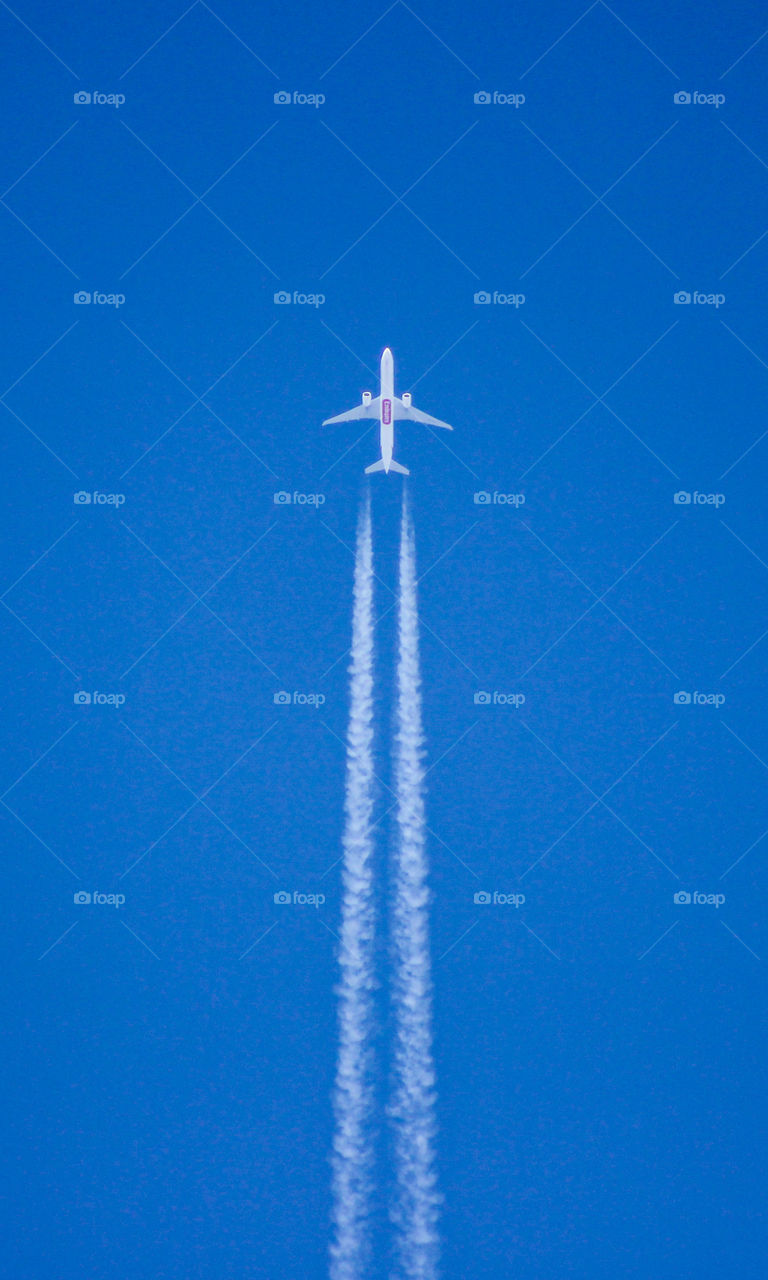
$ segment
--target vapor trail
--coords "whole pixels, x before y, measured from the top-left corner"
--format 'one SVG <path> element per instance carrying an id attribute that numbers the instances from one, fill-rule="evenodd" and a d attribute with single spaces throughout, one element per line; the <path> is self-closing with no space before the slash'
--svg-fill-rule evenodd
<path id="1" fill-rule="evenodd" d="M 369 1273 L 370 1245 L 369 1234 L 374 1152 L 371 1120 L 374 1107 L 371 1037 L 373 1028 L 372 1001 L 374 978 L 373 835 L 373 576 L 370 498 L 367 494 L 361 505 L 357 533 L 350 674 L 350 711 L 348 731 L 343 853 L 339 1001 L 339 1044 L 334 1099 L 335 1129 L 332 1160 L 334 1237 L 331 1246 L 331 1280 L 362 1280 Z"/>
<path id="2" fill-rule="evenodd" d="M 434 1280 L 437 1274 L 439 1245 L 437 1180 L 435 1166 L 435 1077 L 432 1052 L 432 995 L 430 966 L 422 726 L 414 533 L 404 496 L 401 529 L 400 564 L 399 639 L 395 757 L 397 820 L 393 914 L 395 1048 L 394 1053 L 394 1093 L 390 1110 L 394 1124 L 396 1182 L 393 1218 L 396 1230 L 396 1251 L 400 1273 L 407 1280 Z"/>

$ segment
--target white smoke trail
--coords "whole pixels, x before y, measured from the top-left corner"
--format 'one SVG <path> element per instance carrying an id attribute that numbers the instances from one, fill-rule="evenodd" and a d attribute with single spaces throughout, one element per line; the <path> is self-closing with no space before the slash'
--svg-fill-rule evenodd
<path id="1" fill-rule="evenodd" d="M 393 1218 L 396 1229 L 396 1251 L 401 1275 L 409 1280 L 434 1280 L 437 1274 L 439 1246 L 438 1221 L 439 1199 L 435 1166 L 435 1077 L 432 1052 L 432 996 L 430 966 L 423 755 L 415 552 L 413 531 L 404 496 L 401 531 L 400 562 L 399 651 L 397 671 L 396 776 L 398 839 L 396 849 L 393 914 L 395 1044 L 394 1055 L 394 1095 L 390 1110 L 394 1123 L 396 1190 Z"/>
<path id="2" fill-rule="evenodd" d="M 331 1280 L 362 1280 L 368 1274 L 370 1254 L 370 1205 L 373 1177 L 374 1150 L 371 1119 L 374 1105 L 371 1038 L 373 1026 L 372 999 L 374 980 L 373 834 L 371 829 L 373 804 L 373 577 L 370 497 L 366 494 L 359 515 L 355 566 L 350 693 L 343 851 L 339 1002 L 339 1043 L 334 1100 L 335 1128 L 332 1159 L 334 1238 L 331 1245 Z"/>

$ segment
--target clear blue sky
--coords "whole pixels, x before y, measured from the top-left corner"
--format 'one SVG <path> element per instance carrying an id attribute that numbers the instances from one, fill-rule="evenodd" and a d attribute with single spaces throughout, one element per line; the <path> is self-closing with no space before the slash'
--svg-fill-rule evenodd
<path id="1" fill-rule="evenodd" d="M 5 341 L 0 349 L 4 565 L 2 777 L 6 915 L 2 936 L 12 1188 L 5 1259 L 13 1277 L 282 1280 L 326 1274 L 344 733 L 354 530 L 364 467 L 378 456 L 376 433 L 319 424 L 372 389 L 381 348 L 393 347 L 397 388 L 456 429 L 448 439 L 403 425 L 394 456 L 408 466 L 418 542 L 429 801 L 445 1278 L 758 1277 L 764 1273 L 764 988 L 768 733 L 766 729 L 766 235 L 765 9 L 757 3 L 446 5 L 135 4 L 27 3 L 0 12 L 7 61 L 2 96 Z M 380 614 L 392 604 L 401 479 L 372 478 Z M 394 613 L 380 624 L 380 773 L 386 783 Z M 383 1198 L 377 1207 L 377 1280 L 387 1274 Z M 280 891 L 325 894 L 323 906 L 274 904 Z M 475 904 L 476 892 L 525 894 L 524 905 Z M 322 305 L 274 303 L 279 290 L 325 296 Z M 521 305 L 475 304 L 475 292 L 524 295 Z M 75 892 L 125 895 L 124 904 L 74 903 Z M 524 494 L 524 505 L 474 502 L 474 493 Z M 322 504 L 274 504 L 275 491 L 323 497 Z M 322 105 L 274 102 L 275 93 L 325 95 Z M 524 103 L 474 102 L 476 93 L 525 95 Z M 723 902 L 674 902 L 676 893 L 725 896 Z M 125 301 L 75 304 L 78 291 Z M 324 695 L 322 706 L 294 703 L 293 693 Z M 675 493 L 721 497 L 675 504 Z"/>

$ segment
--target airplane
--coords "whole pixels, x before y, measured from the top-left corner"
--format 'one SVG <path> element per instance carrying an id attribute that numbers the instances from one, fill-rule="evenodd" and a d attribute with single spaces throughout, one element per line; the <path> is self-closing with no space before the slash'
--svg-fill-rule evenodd
<path id="1" fill-rule="evenodd" d="M 322 425 L 328 425 L 360 419 L 378 419 L 380 424 L 380 435 L 381 459 L 365 468 L 365 474 L 391 471 L 405 475 L 411 474 L 408 469 L 395 461 L 392 456 L 394 435 L 393 426 L 394 419 L 412 421 L 449 430 L 453 429 L 449 424 L 420 411 L 412 406 L 410 393 L 404 393 L 402 398 L 394 396 L 394 364 L 391 350 L 387 346 L 382 353 L 380 365 L 380 395 L 373 399 L 370 392 L 363 392 L 361 404 L 354 409 L 325 420 Z"/>

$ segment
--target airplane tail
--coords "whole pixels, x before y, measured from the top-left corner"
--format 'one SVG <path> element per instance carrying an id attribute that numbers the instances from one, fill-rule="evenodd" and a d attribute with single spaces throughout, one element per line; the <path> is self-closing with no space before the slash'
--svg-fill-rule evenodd
<path id="1" fill-rule="evenodd" d="M 377 472 L 381 472 L 385 470 L 384 460 L 381 459 L 365 468 L 365 474 L 371 474 Z M 408 469 L 391 459 L 389 467 L 389 470 L 403 475 L 409 475 L 410 473 Z"/>

